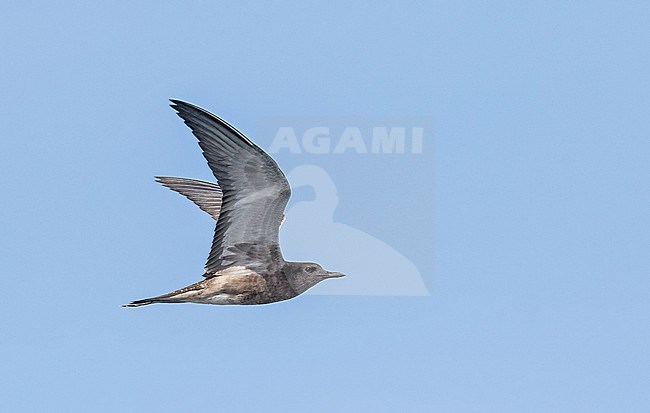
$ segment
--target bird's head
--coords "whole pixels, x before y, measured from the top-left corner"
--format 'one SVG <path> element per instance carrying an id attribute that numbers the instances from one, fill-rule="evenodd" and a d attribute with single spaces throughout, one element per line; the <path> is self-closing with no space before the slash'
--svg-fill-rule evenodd
<path id="1" fill-rule="evenodd" d="M 323 280 L 330 278 L 339 278 L 345 276 L 345 275 L 339 272 L 328 271 L 324 269 L 317 263 L 305 262 L 288 262 L 285 268 L 285 272 L 289 281 L 296 292 L 300 294 Z"/>

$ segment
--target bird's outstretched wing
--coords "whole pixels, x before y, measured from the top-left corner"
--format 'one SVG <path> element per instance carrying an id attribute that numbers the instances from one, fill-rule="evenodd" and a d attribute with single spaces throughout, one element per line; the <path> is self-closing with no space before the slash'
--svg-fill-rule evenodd
<path id="1" fill-rule="evenodd" d="M 218 220 L 222 203 L 222 191 L 216 183 L 202 181 L 193 179 L 172 177 L 156 177 L 156 181 L 168 188 L 179 193 L 187 198 L 197 205 L 202 210 L 210 215 L 214 220 Z"/>
<path id="2" fill-rule="evenodd" d="M 206 277 L 213 276 L 218 271 L 234 265 L 250 265 L 252 259 L 259 259 L 260 263 L 272 259 L 264 254 L 279 254 L 279 228 L 291 191 L 285 176 L 271 157 L 228 123 L 216 116 L 194 105 L 178 100 L 171 100 L 172 106 L 197 138 L 204 155 L 223 193 L 220 215 L 217 222 L 211 250 L 205 266 Z"/>

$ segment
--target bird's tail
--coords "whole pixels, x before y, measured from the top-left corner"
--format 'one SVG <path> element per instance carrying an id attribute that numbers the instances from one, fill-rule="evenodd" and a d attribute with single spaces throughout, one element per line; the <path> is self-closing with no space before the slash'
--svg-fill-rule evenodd
<path id="1" fill-rule="evenodd" d="M 137 307 L 157 303 L 179 303 L 191 301 L 194 296 L 201 290 L 204 288 L 204 280 L 191 285 L 169 293 L 153 297 L 133 301 L 127 304 L 123 305 L 123 307 Z"/>
<path id="2" fill-rule="evenodd" d="M 131 302 L 122 306 L 123 307 L 136 307 L 148 305 L 156 303 L 174 303 L 185 302 L 186 300 L 182 299 L 177 291 L 172 293 L 164 294 L 159 296 L 137 300 Z"/>
<path id="3" fill-rule="evenodd" d="M 137 307 L 152 304 L 158 302 L 163 302 L 154 298 L 145 298 L 147 299 L 136 300 L 131 302 L 127 304 L 122 305 L 122 307 Z"/>

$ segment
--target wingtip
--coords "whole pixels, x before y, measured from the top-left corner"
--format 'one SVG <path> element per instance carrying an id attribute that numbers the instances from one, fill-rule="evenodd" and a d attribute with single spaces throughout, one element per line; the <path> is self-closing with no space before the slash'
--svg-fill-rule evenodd
<path id="1" fill-rule="evenodd" d="M 215 115 L 200 107 L 194 104 L 178 99 L 170 99 L 170 107 L 175 111 L 177 115 L 181 117 L 187 125 L 188 120 L 186 117 L 188 113 L 200 113 L 207 116 L 217 118 Z"/>
<path id="2" fill-rule="evenodd" d="M 160 184 L 165 187 L 169 189 L 174 189 L 170 186 L 171 184 L 171 182 L 174 178 L 169 177 L 155 176 L 155 182 Z"/>
<path id="3" fill-rule="evenodd" d="M 170 180 L 174 178 L 172 178 L 159 176 L 155 176 L 155 182 L 158 183 L 167 188 L 172 189 L 170 186 Z"/>
<path id="4" fill-rule="evenodd" d="M 172 103 L 170 103 L 170 107 L 171 107 L 178 112 L 180 108 L 194 108 L 203 110 L 201 108 L 193 104 L 183 100 L 179 99 L 172 98 L 168 100 Z"/>
<path id="5" fill-rule="evenodd" d="M 167 177 L 155 176 L 155 182 L 162 185 L 166 187 L 168 187 L 167 182 L 168 184 L 168 179 L 165 178 Z"/>
<path id="6" fill-rule="evenodd" d="M 169 106 L 174 110 L 177 112 L 179 112 L 179 106 L 186 102 L 176 99 L 169 99 L 170 103 Z"/>
<path id="7" fill-rule="evenodd" d="M 252 141 L 230 124 L 218 116 L 203 108 L 194 104 L 178 99 L 170 98 L 170 105 L 189 127 L 196 133 L 193 126 L 190 124 L 194 121 L 191 119 L 197 116 L 206 118 L 216 122 L 229 129 L 247 145 L 253 147 L 257 147 Z"/>

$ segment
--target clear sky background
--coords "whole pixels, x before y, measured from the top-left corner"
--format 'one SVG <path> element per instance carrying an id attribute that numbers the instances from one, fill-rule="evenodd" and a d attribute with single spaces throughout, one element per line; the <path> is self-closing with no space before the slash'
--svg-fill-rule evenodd
<path id="1" fill-rule="evenodd" d="M 0 411 L 429 411 L 452 412 L 647 412 L 650 405 L 650 190 L 650 5 L 640 2 L 429 2 L 389 5 L 376 2 L 309 2 L 274 4 L 247 2 L 19 2 L 3 3 L 0 19 Z M 308 161 L 327 170 L 340 191 L 335 219 L 389 243 L 418 266 L 431 297 L 306 296 L 284 303 L 251 308 L 180 305 L 122 309 L 122 303 L 198 281 L 212 234 L 211 219 L 179 196 L 153 183 L 153 175 L 211 177 L 192 135 L 166 104 L 169 97 L 183 98 L 216 112 L 267 148 L 273 137 L 255 135 L 256 121 L 269 116 L 422 116 L 433 118 L 434 131 L 420 156 L 275 156 L 285 171 Z"/>

